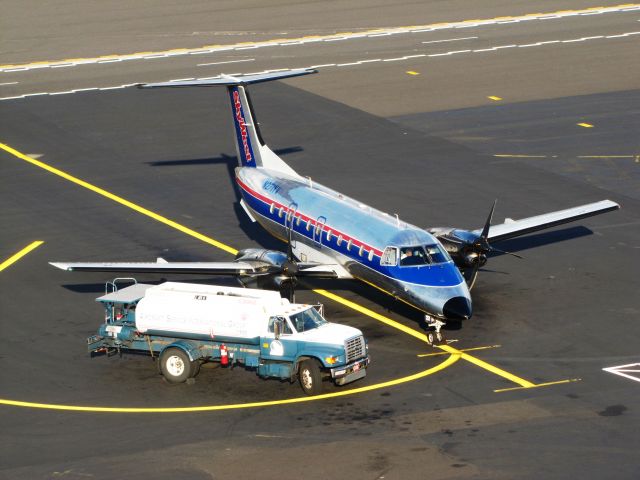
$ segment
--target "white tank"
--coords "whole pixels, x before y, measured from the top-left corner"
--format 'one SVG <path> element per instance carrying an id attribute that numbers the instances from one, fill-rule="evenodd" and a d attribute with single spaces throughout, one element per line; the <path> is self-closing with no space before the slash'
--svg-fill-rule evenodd
<path id="1" fill-rule="evenodd" d="M 281 298 L 278 292 L 250 289 L 169 282 L 147 289 L 145 295 L 137 304 L 135 317 L 137 330 L 143 333 L 150 331 L 193 335 L 203 335 L 213 339 L 217 337 L 232 337 L 250 339 L 264 335 L 267 331 L 269 317 L 283 312 L 290 307 L 288 300 Z"/>

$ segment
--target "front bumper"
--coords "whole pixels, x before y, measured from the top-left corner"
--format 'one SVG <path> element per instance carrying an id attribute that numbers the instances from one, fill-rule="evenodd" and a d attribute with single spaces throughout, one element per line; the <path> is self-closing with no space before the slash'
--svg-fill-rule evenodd
<path id="1" fill-rule="evenodd" d="M 370 363 L 370 356 L 365 357 L 357 360 L 345 366 L 337 367 L 330 369 L 331 377 L 337 385 L 345 385 L 366 376 L 366 369 Z"/>

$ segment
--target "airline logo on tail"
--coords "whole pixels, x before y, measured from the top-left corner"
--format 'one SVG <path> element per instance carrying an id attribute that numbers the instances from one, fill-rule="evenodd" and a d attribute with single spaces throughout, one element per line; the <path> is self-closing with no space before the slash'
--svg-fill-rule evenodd
<path id="1" fill-rule="evenodd" d="M 238 129 L 238 133 L 240 137 L 242 146 L 240 153 L 245 155 L 243 164 L 247 164 L 251 163 L 253 159 L 245 120 L 243 114 L 239 91 L 235 88 L 233 91 L 233 103 L 235 111 L 235 118 Z"/>

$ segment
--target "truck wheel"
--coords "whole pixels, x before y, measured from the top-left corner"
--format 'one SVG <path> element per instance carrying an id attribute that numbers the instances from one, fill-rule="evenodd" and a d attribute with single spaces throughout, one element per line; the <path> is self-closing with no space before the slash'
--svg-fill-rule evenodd
<path id="1" fill-rule="evenodd" d="M 181 348 L 169 348 L 163 352 L 160 359 L 160 363 L 162 374 L 169 383 L 182 383 L 192 376 L 192 363 L 188 355 Z"/>
<path id="2" fill-rule="evenodd" d="M 300 384 L 306 395 L 319 395 L 322 391 L 322 379 L 320 369 L 317 360 L 310 359 L 302 362 L 300 366 L 298 375 Z"/>

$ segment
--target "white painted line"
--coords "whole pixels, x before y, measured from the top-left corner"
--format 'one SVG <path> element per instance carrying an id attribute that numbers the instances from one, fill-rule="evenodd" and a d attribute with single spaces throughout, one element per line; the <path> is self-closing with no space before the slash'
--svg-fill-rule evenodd
<path id="1" fill-rule="evenodd" d="M 370 38 L 377 37 L 389 36 L 392 34 L 389 32 L 385 32 L 387 33 L 370 34 L 366 36 Z"/>
<path id="2" fill-rule="evenodd" d="M 74 93 L 75 93 L 87 91 L 93 91 L 98 90 L 98 87 L 92 87 L 90 88 L 75 89 L 71 91 Z"/>
<path id="3" fill-rule="evenodd" d="M 20 82 L 14 81 L 16 82 L 10 82 L 0 83 L 0 86 L 5 86 L 18 84 Z"/>
<path id="4" fill-rule="evenodd" d="M 314 69 L 320 68 L 331 67 L 336 66 L 336 64 L 321 64 L 319 65 L 314 65 L 309 67 L 309 68 Z"/>
<path id="5" fill-rule="evenodd" d="M 363 60 L 358 63 L 362 63 L 361 64 L 367 63 L 378 62 L 382 61 L 382 59 L 369 59 L 367 60 Z M 423 56 L 425 55 L 420 55 Z"/>
<path id="6" fill-rule="evenodd" d="M 99 88 L 100 91 L 112 90 L 125 88 L 125 86 L 121 85 L 122 86 L 106 87 Z"/>
<path id="7" fill-rule="evenodd" d="M 48 93 L 48 95 L 53 96 L 59 95 L 63 95 L 72 94 L 76 92 L 73 90 L 68 90 L 70 91 L 66 91 L 54 92 Z"/>
<path id="8" fill-rule="evenodd" d="M 419 58 L 427 56 L 426 54 L 416 54 L 418 55 L 413 55 L 405 56 L 404 58 L 406 59 Z"/>
<path id="9" fill-rule="evenodd" d="M 331 38 L 322 40 L 325 42 L 328 42 L 343 41 L 348 39 L 348 37 L 341 37 L 339 38 Z"/>
<path id="10" fill-rule="evenodd" d="M 356 65 L 360 65 L 362 63 L 359 61 L 355 62 L 347 63 L 337 64 L 336 65 L 337 67 L 352 66 Z"/>
<path id="11" fill-rule="evenodd" d="M 229 64 L 238 63 L 251 62 L 256 60 L 253 58 L 251 59 L 236 60 L 230 61 L 215 62 L 209 63 L 197 64 L 197 66 L 207 66 L 216 65 Z"/>
<path id="12" fill-rule="evenodd" d="M 479 37 L 475 36 L 471 36 L 473 37 L 467 37 L 448 39 L 441 40 L 427 41 L 421 42 L 422 44 L 426 44 L 441 43 L 459 41 L 472 39 L 476 39 Z"/>
<path id="13" fill-rule="evenodd" d="M 109 63 L 120 62 L 123 60 L 120 58 L 115 58 L 117 59 L 113 59 L 101 60 L 96 63 L 102 64 Z"/>
<path id="14" fill-rule="evenodd" d="M 168 81 L 172 82 L 189 81 L 195 80 L 195 78 L 191 77 L 192 78 L 188 78 L 172 79 Z"/>
<path id="15" fill-rule="evenodd" d="M 164 54 L 159 54 L 157 55 L 151 55 L 140 57 L 141 58 L 145 60 L 152 59 L 166 58 L 166 55 Z"/>
<path id="16" fill-rule="evenodd" d="M 607 372 L 627 378 L 635 381 L 640 382 L 640 363 L 633 363 L 635 364 L 630 364 L 618 366 L 603 368 L 602 370 Z"/>
<path id="17" fill-rule="evenodd" d="M 52 65 L 49 67 L 53 69 L 56 68 L 65 68 L 69 67 L 76 66 L 76 65 L 72 63 L 69 63 L 65 64 Z"/>
<path id="18" fill-rule="evenodd" d="M 400 61 L 405 60 L 405 57 L 398 57 L 396 58 L 384 59 L 381 61 L 386 62 Z"/>

